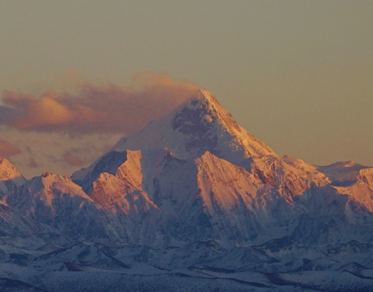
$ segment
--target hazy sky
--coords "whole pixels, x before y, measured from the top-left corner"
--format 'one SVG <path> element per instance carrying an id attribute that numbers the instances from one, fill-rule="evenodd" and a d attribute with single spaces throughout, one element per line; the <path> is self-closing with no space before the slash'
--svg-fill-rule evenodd
<path id="1" fill-rule="evenodd" d="M 37 0 L 1 0 L 0 5 L 0 87 L 4 106 L 0 110 L 0 124 L 11 117 L 10 107 L 23 114 L 13 125 L 0 127 L 0 155 L 7 157 L 27 176 L 37 175 L 42 169 L 66 174 L 87 164 L 124 134 L 136 129 L 136 125 L 123 126 L 123 134 L 119 132 L 121 120 L 115 113 L 120 109 L 129 114 L 138 104 L 134 100 L 152 100 L 150 118 L 157 117 L 180 102 L 181 97 L 172 98 L 172 94 L 181 90 L 181 96 L 194 84 L 213 93 L 241 125 L 279 154 L 293 156 L 314 164 L 329 164 L 336 161 L 352 160 L 365 165 L 373 165 L 373 32 L 373 1 L 331 0 L 327 1 L 247 0 L 164 1 L 85 0 L 69 1 Z M 111 118 L 106 126 L 98 126 L 93 119 L 109 97 L 120 106 L 105 109 Z M 138 111 L 150 112 L 146 107 Z M 51 122 L 54 116 L 59 124 Z M 106 121 L 104 113 L 100 121 Z"/>

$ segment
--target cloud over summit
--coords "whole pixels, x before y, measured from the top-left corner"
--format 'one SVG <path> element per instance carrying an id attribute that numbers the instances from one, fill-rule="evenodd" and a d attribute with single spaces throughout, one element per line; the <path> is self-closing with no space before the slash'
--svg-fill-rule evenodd
<path id="1" fill-rule="evenodd" d="M 38 96 L 12 91 L 3 91 L 3 102 L 5 106 L 0 106 L 0 123 L 24 131 L 78 133 L 82 134 L 97 133 L 117 133 L 130 134 L 139 130 L 152 120 L 159 118 L 193 95 L 198 87 L 186 82 L 176 81 L 165 74 L 141 73 L 133 76 L 132 85 L 124 88 L 113 84 L 98 86 L 88 82 L 79 86 L 77 93 L 61 93 L 50 91 Z"/>

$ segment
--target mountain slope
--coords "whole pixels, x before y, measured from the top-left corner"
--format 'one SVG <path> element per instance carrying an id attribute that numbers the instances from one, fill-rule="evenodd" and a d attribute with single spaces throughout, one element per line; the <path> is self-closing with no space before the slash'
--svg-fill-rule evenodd
<path id="1" fill-rule="evenodd" d="M 107 220 L 102 214 L 101 208 L 83 191 L 81 187 L 72 182 L 69 177 L 62 176 L 49 173 L 44 173 L 43 175 L 33 178 L 25 184 L 13 190 L 7 197 L 6 203 L 20 214 L 24 219 L 28 221 L 31 229 L 35 232 L 50 232 L 53 234 L 60 234 L 76 240 L 79 239 L 102 239 L 109 238 L 113 235 L 107 231 Z"/>
<path id="2" fill-rule="evenodd" d="M 315 166 L 308 164 L 301 160 L 285 156 L 281 158 L 277 156 L 261 156 L 250 158 L 243 163 L 242 166 L 255 176 L 260 179 L 263 183 L 272 187 L 279 191 L 287 200 L 292 201 L 295 196 L 301 195 L 308 189 L 316 187 L 321 187 L 330 184 L 329 178 L 319 171 Z"/>
<path id="3" fill-rule="evenodd" d="M 9 161 L 3 158 L 0 158 L 0 235 L 9 235 L 13 234 L 18 236 L 26 234 L 30 232 L 29 228 L 22 218 L 22 216 L 10 206 L 6 202 L 8 195 L 16 188 L 21 186 L 27 182 L 27 181 Z"/>

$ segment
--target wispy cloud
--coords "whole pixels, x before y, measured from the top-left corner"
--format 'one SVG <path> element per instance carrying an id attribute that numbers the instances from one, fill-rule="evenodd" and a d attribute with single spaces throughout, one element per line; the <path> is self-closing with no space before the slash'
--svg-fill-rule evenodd
<path id="1" fill-rule="evenodd" d="M 84 160 L 79 157 L 79 156 L 69 152 L 65 152 L 67 153 L 64 153 L 62 157 L 63 157 L 64 162 L 70 165 L 71 166 L 83 166 L 88 163 Z"/>
<path id="2" fill-rule="evenodd" d="M 88 162 L 92 160 L 92 149 L 91 149 L 87 147 L 81 147 L 77 148 L 72 148 L 66 151 L 62 156 L 61 162 L 73 167 L 80 167 L 84 166 L 88 164 Z"/>
<path id="3" fill-rule="evenodd" d="M 21 150 L 17 147 L 11 143 L 6 141 L 2 139 L 0 139 L 0 157 L 4 157 L 8 158 L 10 157 L 18 154 L 21 153 Z"/>
<path id="4" fill-rule="evenodd" d="M 112 84 L 98 86 L 91 83 L 85 83 L 79 86 L 78 93 L 59 93 L 50 91 L 38 96 L 12 91 L 3 91 L 3 102 L 5 106 L 0 106 L 0 123 L 24 131 L 53 132 L 59 131 L 69 133 L 116 133 L 131 134 L 141 129 L 150 121 L 158 118 L 170 111 L 189 97 L 199 88 L 187 82 L 173 80 L 167 74 L 142 73 L 134 76 L 132 85 L 125 88 Z"/>

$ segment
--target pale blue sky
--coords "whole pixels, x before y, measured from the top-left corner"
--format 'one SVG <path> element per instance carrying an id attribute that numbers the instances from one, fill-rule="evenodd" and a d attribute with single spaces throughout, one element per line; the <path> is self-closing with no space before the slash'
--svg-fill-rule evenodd
<path id="1" fill-rule="evenodd" d="M 113 82 L 119 85 L 128 85 L 133 75 L 142 71 L 163 72 L 178 80 L 186 80 L 213 93 L 243 127 L 263 141 L 279 154 L 293 156 L 314 164 L 328 164 L 336 161 L 351 160 L 367 165 L 373 165 L 372 113 L 373 109 L 373 1 L 352 1 L 348 0 L 308 1 L 295 0 L 269 1 L 225 1 L 219 0 L 207 1 L 125 1 L 121 0 L 97 1 L 93 0 L 59 1 L 1 0 L 0 5 L 0 90 L 15 90 L 30 93 L 38 93 L 52 89 L 69 90 L 69 84 L 80 78 L 97 83 Z"/>

